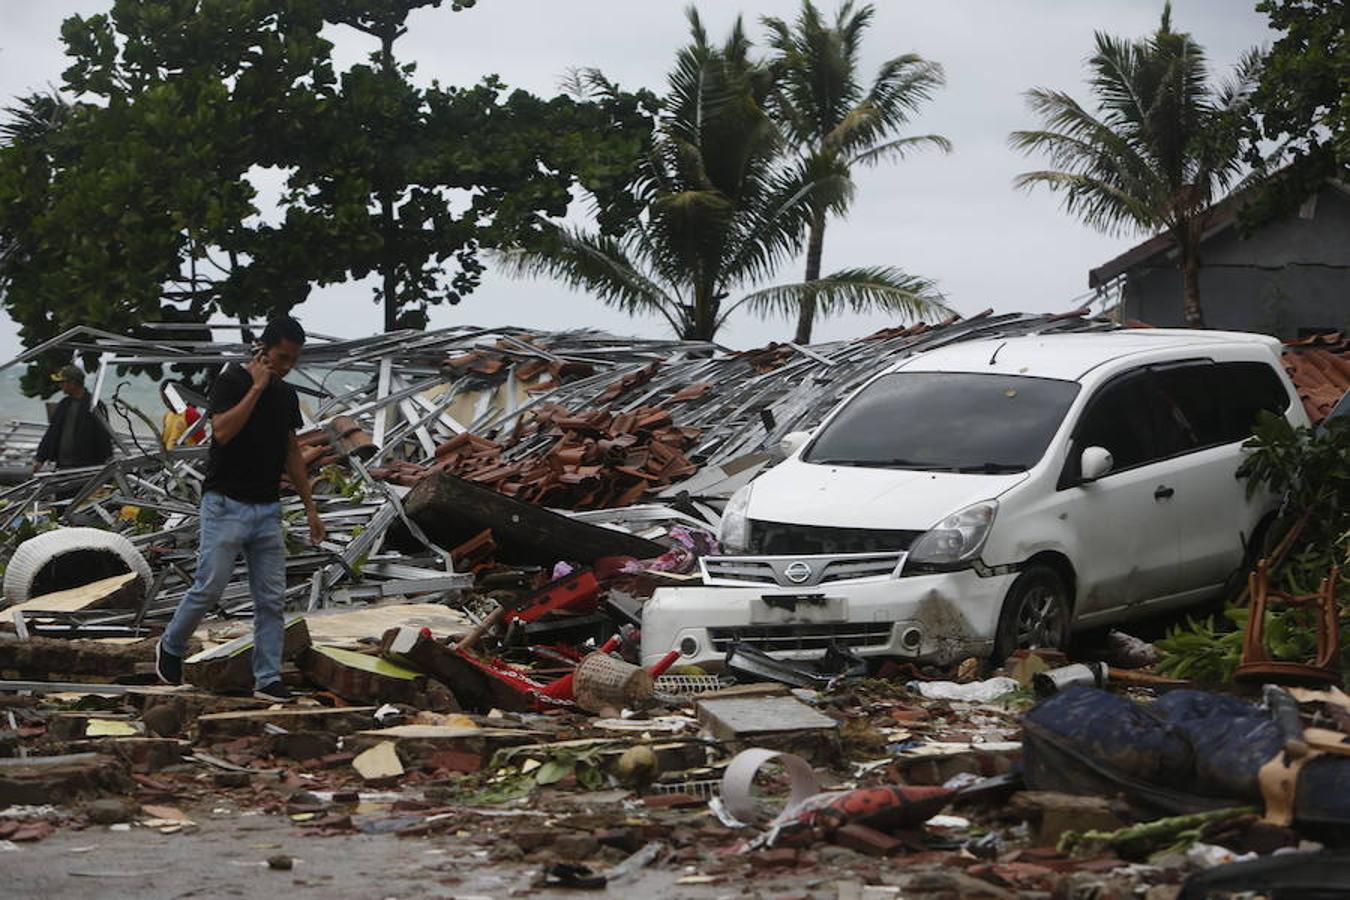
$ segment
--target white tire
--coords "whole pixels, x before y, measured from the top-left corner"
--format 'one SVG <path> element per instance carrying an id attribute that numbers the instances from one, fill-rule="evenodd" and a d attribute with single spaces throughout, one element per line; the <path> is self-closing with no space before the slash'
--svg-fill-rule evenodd
<path id="1" fill-rule="evenodd" d="M 43 533 L 24 542 L 16 550 L 5 570 L 3 584 L 4 599 L 10 604 L 24 603 L 31 598 L 33 585 L 44 568 L 61 557 L 79 551 L 99 551 L 119 557 L 126 567 L 124 571 L 136 573 L 140 578 L 143 590 L 148 591 L 153 579 L 151 568 L 139 550 L 123 535 L 94 528 L 69 527 Z M 76 587 L 119 573 L 91 568 L 87 580 L 65 587 Z"/>

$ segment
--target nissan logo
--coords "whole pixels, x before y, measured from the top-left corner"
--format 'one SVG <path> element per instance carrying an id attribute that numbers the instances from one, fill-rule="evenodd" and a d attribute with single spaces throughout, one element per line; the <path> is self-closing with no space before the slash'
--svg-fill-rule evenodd
<path id="1" fill-rule="evenodd" d="M 811 578 L 813 571 L 810 565 L 803 561 L 797 560 L 788 565 L 784 571 L 785 577 L 794 584 L 804 584 Z"/>

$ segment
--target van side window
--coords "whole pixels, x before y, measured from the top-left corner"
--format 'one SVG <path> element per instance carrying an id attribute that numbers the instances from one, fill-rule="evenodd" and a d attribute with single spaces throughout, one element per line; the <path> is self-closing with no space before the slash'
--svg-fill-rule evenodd
<path id="1" fill-rule="evenodd" d="M 1286 411 L 1290 401 L 1283 384 L 1270 366 L 1259 362 L 1227 362 L 1214 364 L 1208 363 L 1159 369 L 1155 372 L 1149 392 L 1154 434 L 1159 458 L 1166 458 L 1198 449 L 1232 443 L 1250 437 L 1258 412 L 1264 409 L 1277 414 Z"/>
<path id="2" fill-rule="evenodd" d="M 1224 412 L 1220 399 L 1218 366 L 1210 363 L 1162 369 L 1154 373 L 1150 393 L 1150 409 L 1153 418 L 1158 457 L 1165 458 L 1197 449 L 1225 443 Z"/>
<path id="3" fill-rule="evenodd" d="M 1118 470 L 1143 464 L 1155 457 L 1152 442 L 1152 430 L 1145 391 L 1147 377 L 1135 375 L 1108 384 L 1094 398 L 1079 427 L 1075 444 L 1079 450 L 1092 446 L 1102 447 L 1112 453 L 1113 469 Z"/>
<path id="4" fill-rule="evenodd" d="M 1286 413 L 1291 401 L 1285 386 L 1271 366 L 1260 362 L 1233 362 L 1218 364 L 1218 392 L 1224 415 L 1224 442 L 1232 442 L 1250 437 L 1259 412 L 1264 410 L 1277 414 Z"/>

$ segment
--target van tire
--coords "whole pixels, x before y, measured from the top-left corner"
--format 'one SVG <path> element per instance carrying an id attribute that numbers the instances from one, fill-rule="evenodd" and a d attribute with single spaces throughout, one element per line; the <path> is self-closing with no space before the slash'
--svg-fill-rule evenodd
<path id="1" fill-rule="evenodd" d="M 1052 567 L 1041 564 L 1032 564 L 1019 575 L 1009 590 L 1000 613 L 991 662 L 998 666 L 1015 650 L 1025 648 L 1063 649 L 1068 643 L 1071 608 L 1069 590 L 1062 576 Z"/>

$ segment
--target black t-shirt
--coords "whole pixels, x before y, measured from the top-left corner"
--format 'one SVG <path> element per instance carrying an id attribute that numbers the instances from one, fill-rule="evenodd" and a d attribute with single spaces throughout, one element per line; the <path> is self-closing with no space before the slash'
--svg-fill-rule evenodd
<path id="1" fill-rule="evenodd" d="M 215 491 L 242 502 L 261 503 L 279 500 L 279 483 L 284 467 L 290 433 L 303 425 L 295 390 L 283 381 L 274 378 L 262 392 L 251 414 L 241 429 L 228 444 L 212 439 L 203 491 Z M 222 413 L 236 406 L 246 395 L 252 384 L 250 373 L 239 364 L 230 364 L 217 379 L 210 394 L 210 414 Z"/>

